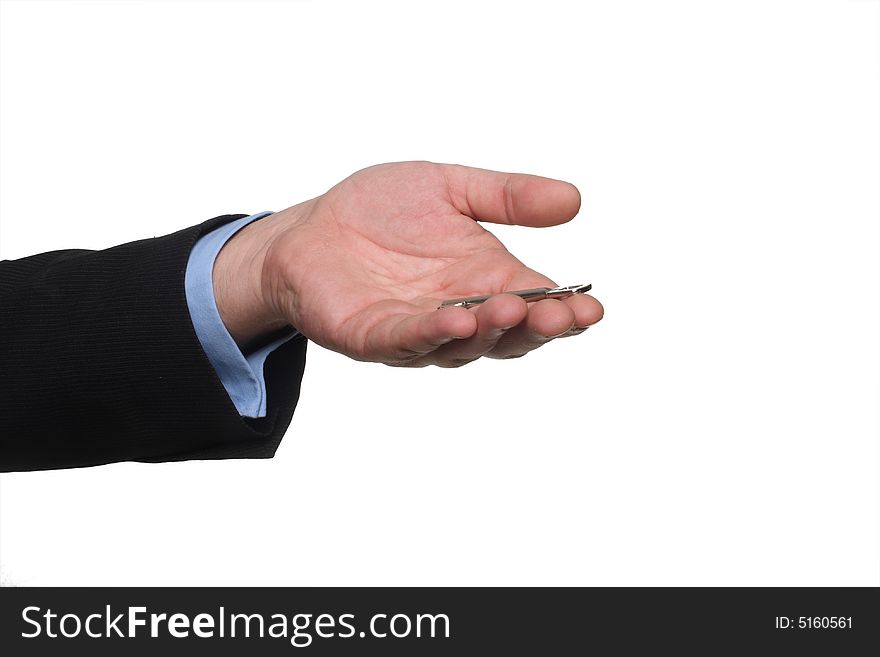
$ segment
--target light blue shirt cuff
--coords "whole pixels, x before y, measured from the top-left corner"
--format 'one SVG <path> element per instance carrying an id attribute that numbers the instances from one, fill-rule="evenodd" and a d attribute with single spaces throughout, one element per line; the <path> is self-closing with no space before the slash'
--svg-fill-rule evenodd
<path id="1" fill-rule="evenodd" d="M 213 366 L 235 407 L 241 416 L 255 418 L 266 416 L 266 385 L 264 377 L 264 363 L 270 353 L 289 340 L 300 334 L 296 330 L 246 355 L 239 348 L 223 323 L 216 305 L 213 284 L 213 267 L 217 256 L 225 243 L 239 230 L 251 222 L 273 213 L 266 211 L 228 223 L 201 237 L 196 243 L 190 254 L 185 275 L 185 290 L 188 307 L 195 331 L 206 355 Z"/>

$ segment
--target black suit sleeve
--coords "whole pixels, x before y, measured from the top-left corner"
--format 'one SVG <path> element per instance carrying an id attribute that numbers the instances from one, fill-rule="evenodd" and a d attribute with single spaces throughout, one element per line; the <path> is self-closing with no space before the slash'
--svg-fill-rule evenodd
<path id="1" fill-rule="evenodd" d="M 46 253 L 18 260 L 0 262 L 0 471 L 36 470 L 97 465 L 111 462 L 272 457 L 289 423 L 297 402 L 305 363 L 306 339 L 300 336 L 287 342 L 270 355 L 264 368 L 268 394 L 266 418 L 241 418 L 199 343 L 187 308 L 184 279 L 188 256 L 197 239 L 211 229 L 246 215 L 226 215 L 167 236 L 135 242 L 100 251 L 71 250 Z"/>

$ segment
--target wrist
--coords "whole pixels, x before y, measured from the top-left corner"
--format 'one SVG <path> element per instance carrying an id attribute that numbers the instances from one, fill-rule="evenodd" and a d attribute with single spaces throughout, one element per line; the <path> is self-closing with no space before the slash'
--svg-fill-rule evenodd
<path id="1" fill-rule="evenodd" d="M 286 318 L 278 313 L 266 292 L 264 266 L 267 252 L 277 231 L 277 213 L 248 224 L 227 241 L 216 258 L 212 274 L 215 301 L 222 321 L 237 344 L 244 349 L 249 345 L 258 341 L 264 336 L 279 330 L 288 324 Z"/>

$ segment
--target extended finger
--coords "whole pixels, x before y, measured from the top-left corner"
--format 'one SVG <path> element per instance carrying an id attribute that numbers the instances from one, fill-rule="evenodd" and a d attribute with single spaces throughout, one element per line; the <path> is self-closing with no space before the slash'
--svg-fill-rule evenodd
<path id="1" fill-rule="evenodd" d="M 507 294 L 500 294 L 492 297 L 473 311 L 477 321 L 477 330 L 470 338 L 451 341 L 439 347 L 428 356 L 433 364 L 443 367 L 458 367 L 477 359 L 492 350 L 508 329 L 518 325 L 526 318 L 528 311 L 527 303 L 518 296 Z M 446 312 L 445 308 L 437 312 Z"/>
<path id="2" fill-rule="evenodd" d="M 600 321 L 604 314 L 604 309 L 601 303 L 592 296 L 584 294 L 577 294 L 561 300 L 571 308 L 575 316 L 575 320 L 574 324 L 569 331 L 558 337 L 568 337 L 582 333 L 590 326 Z"/>
<path id="3" fill-rule="evenodd" d="M 365 359 L 382 362 L 401 362 L 410 361 L 433 351 L 442 345 L 456 339 L 467 339 L 477 331 L 477 321 L 472 312 L 462 308 L 449 308 L 442 311 L 412 311 L 416 307 L 404 302 L 379 302 L 371 308 L 372 313 L 382 318 L 373 324 L 365 316 L 359 319 L 368 327 L 362 339 L 363 345 L 362 352 Z"/>
<path id="4" fill-rule="evenodd" d="M 576 323 L 575 311 L 567 304 L 560 300 L 546 299 L 530 305 L 528 314 L 525 320 L 505 333 L 495 346 L 486 356 L 494 358 L 509 358 L 521 356 L 545 344 L 551 340 L 568 332 Z"/>

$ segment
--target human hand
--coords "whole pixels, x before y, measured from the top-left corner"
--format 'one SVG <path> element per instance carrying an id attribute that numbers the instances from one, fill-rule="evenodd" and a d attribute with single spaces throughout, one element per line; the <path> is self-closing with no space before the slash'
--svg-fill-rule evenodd
<path id="1" fill-rule="evenodd" d="M 578 189 L 567 183 L 540 177 L 424 162 L 382 164 L 361 170 L 318 197 L 248 225 L 232 238 L 218 256 L 214 271 L 215 295 L 223 322 L 241 346 L 268 332 L 289 324 L 320 345 L 359 360 L 414 367 L 431 365 L 454 368 L 482 357 L 517 358 L 558 337 L 576 335 L 603 318 L 602 305 L 590 295 L 578 294 L 562 300 L 548 299 L 530 304 L 502 291 L 556 286 L 556 282 L 525 266 L 475 220 L 536 227 L 557 225 L 572 220 L 580 206 Z M 500 293 L 475 308 L 437 308 L 441 300 L 490 293 Z"/>

